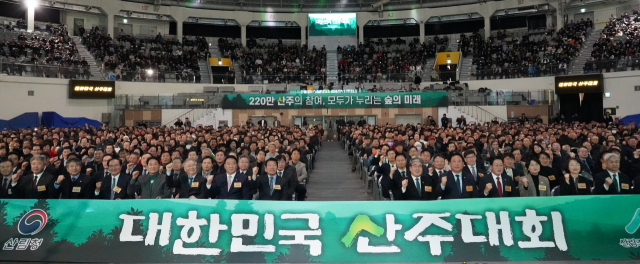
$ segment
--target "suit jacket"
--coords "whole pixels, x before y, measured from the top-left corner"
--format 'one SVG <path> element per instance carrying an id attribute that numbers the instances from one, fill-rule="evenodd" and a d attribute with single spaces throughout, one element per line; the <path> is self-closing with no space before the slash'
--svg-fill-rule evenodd
<path id="1" fill-rule="evenodd" d="M 607 191 L 604 187 L 605 179 L 611 177 L 608 170 L 606 170 L 594 176 L 594 187 L 593 194 L 608 194 L 612 195 L 619 194 L 632 194 L 631 186 L 631 182 L 628 176 L 620 172 L 617 173 L 619 184 L 619 192 L 615 192 L 614 189 L 615 189 L 612 184 Z"/>
<path id="2" fill-rule="evenodd" d="M 640 176 L 638 176 L 633 180 L 634 192 L 636 194 L 640 194 Z"/>
<path id="3" fill-rule="evenodd" d="M 205 199 L 210 197 L 210 190 L 208 190 L 206 185 L 207 181 L 201 174 L 197 173 L 196 174 L 191 184 L 189 182 L 189 177 L 186 173 L 182 173 L 179 177 L 178 184 L 175 188 L 176 188 L 176 192 L 179 196 L 179 198 L 184 198 L 189 199 L 192 195 L 198 199 Z M 214 186 L 210 187 L 213 188 Z"/>
<path id="4" fill-rule="evenodd" d="M 211 197 L 221 199 L 244 200 L 251 200 L 251 193 L 249 181 L 247 176 L 236 171 L 231 187 L 227 190 L 228 184 L 227 173 L 223 174 L 217 175 L 214 179 L 215 186 L 211 186 Z"/>
<path id="5" fill-rule="evenodd" d="M 405 192 L 403 193 L 401 189 L 402 185 L 399 186 L 397 192 L 399 193 L 398 200 L 434 200 L 438 197 L 435 196 L 435 186 L 431 177 L 423 174 L 420 178 L 420 186 L 416 187 L 415 178 L 411 177 L 406 178 L 408 181 L 407 187 Z M 421 190 L 418 193 L 418 187 Z"/>
<path id="6" fill-rule="evenodd" d="M 108 174 L 108 171 L 102 170 L 101 171 L 93 172 L 92 178 L 94 183 L 101 182 L 103 178 L 108 177 L 110 177 L 110 174 Z"/>
<path id="7" fill-rule="evenodd" d="M 166 176 L 166 180 L 167 186 L 172 192 L 173 197 L 179 193 L 180 179 L 181 176 L 186 175 L 184 171 L 184 170 L 177 171 L 171 170 L 169 174 L 169 175 Z"/>
<path id="8" fill-rule="evenodd" d="M 151 175 L 149 174 L 140 175 L 137 179 L 132 179 L 126 192 L 131 196 L 138 192 L 141 199 L 154 199 L 158 197 L 165 198 L 170 198 L 172 193 L 171 189 L 168 187 L 166 175 L 159 173 L 153 183 L 151 183 Z"/>
<path id="9" fill-rule="evenodd" d="M 478 196 L 481 197 L 493 198 L 508 197 L 516 197 L 520 196 L 516 188 L 517 185 L 514 179 L 509 176 L 502 174 L 499 176 L 501 180 L 502 196 L 499 195 L 498 186 L 494 178 L 492 173 L 488 172 L 484 177 L 479 177 L 478 184 Z M 492 187 L 487 196 L 484 193 L 484 189 L 488 183 L 492 183 Z"/>
<path id="10" fill-rule="evenodd" d="M 89 176 L 81 173 L 75 182 L 72 183 L 71 176 L 65 176 L 65 180 L 61 184 L 58 189 L 61 199 L 93 199 L 95 195 L 94 193 L 95 189 L 95 183 L 93 179 Z"/>
<path id="11" fill-rule="evenodd" d="M 382 175 L 380 178 L 380 183 L 383 197 L 389 199 L 390 199 L 389 191 L 391 191 L 395 199 L 401 199 L 400 196 L 402 195 L 400 189 L 402 180 L 409 177 L 410 173 L 408 166 L 405 169 L 405 175 L 403 178 L 399 169 L 396 169 L 392 179 L 389 175 L 391 171 L 391 164 L 386 163 L 379 167 Z"/>
<path id="12" fill-rule="evenodd" d="M 120 173 L 116 186 L 120 188 L 120 191 L 115 193 L 114 199 L 129 199 L 133 196 L 128 195 L 127 191 L 131 180 L 131 176 L 126 174 Z M 95 195 L 95 199 L 110 200 L 111 196 L 111 192 L 115 187 L 114 185 L 112 188 L 112 176 L 108 177 L 103 177 L 101 181 L 102 183 L 99 194 Z"/>
<path id="13" fill-rule="evenodd" d="M 5 188 L 2 188 L 3 182 L 3 181 L 7 181 L 3 178 L 5 177 L 0 177 L 0 199 L 10 199 L 15 198 L 15 195 L 11 189 L 11 180 L 10 176 L 9 179 L 7 183 Z"/>
<path id="14" fill-rule="evenodd" d="M 286 200 L 286 196 L 288 192 L 289 187 L 288 183 L 285 179 L 281 177 L 276 175 L 273 193 L 271 193 L 271 189 L 269 181 L 269 177 L 266 173 L 262 175 L 259 175 L 256 181 L 257 184 L 258 196 L 257 200 Z"/>
<path id="15" fill-rule="evenodd" d="M 259 126 L 262 127 L 267 127 L 267 121 L 265 120 L 259 120 L 258 123 Z"/>
<path id="16" fill-rule="evenodd" d="M 286 200 L 292 200 L 292 198 L 296 188 L 300 183 L 298 180 L 296 168 L 292 165 L 286 165 L 282 177 L 284 180 L 288 182 L 288 188 L 285 193 L 286 193 Z M 267 173 L 263 173 L 261 174 L 265 174 Z"/>
<path id="17" fill-rule="evenodd" d="M 56 179 L 50 174 L 43 172 L 43 173 L 36 183 L 36 187 L 33 187 L 34 174 L 32 174 L 20 177 L 18 183 L 14 186 L 10 187 L 11 191 L 15 198 L 30 199 L 57 199 L 58 192 L 54 187 L 54 183 Z"/>
<path id="18" fill-rule="evenodd" d="M 281 125 L 281 121 L 279 120 L 274 120 L 273 122 L 273 126 L 275 127 L 279 127 Z"/>
<path id="19" fill-rule="evenodd" d="M 532 177 L 529 173 L 524 176 L 519 178 L 518 189 L 521 197 L 537 197 L 537 191 L 535 190 L 540 190 L 540 196 L 551 196 L 552 189 L 549 182 L 548 178 L 544 176 L 540 175 L 538 176 L 539 184 L 538 186 L 534 186 L 534 182 Z M 525 190 L 523 182 L 522 181 L 526 178 L 528 182 L 528 186 Z M 541 190 L 540 186 L 544 186 L 545 190 Z"/>
<path id="20" fill-rule="evenodd" d="M 581 175 L 576 178 L 570 177 L 570 182 L 566 183 L 563 179 L 560 183 L 559 192 L 558 194 L 561 196 L 570 195 L 591 195 L 592 193 L 591 189 L 592 189 L 594 182 L 581 174 Z"/>
<path id="21" fill-rule="evenodd" d="M 549 181 L 550 187 L 553 188 L 559 185 L 561 181 L 565 179 L 560 179 L 560 176 L 564 177 L 561 175 L 557 175 L 559 171 L 556 171 L 552 168 L 544 166 L 541 166 L 540 172 L 539 175 L 547 177 Z"/>
<path id="22" fill-rule="evenodd" d="M 133 168 L 131 172 L 127 172 L 127 164 L 123 164 L 121 171 L 121 174 L 127 174 L 132 175 L 134 171 L 138 171 L 141 176 L 142 174 L 143 169 L 142 165 L 137 165 Z"/>
<path id="23" fill-rule="evenodd" d="M 443 191 L 440 179 L 435 183 L 436 195 L 437 197 L 441 197 L 441 199 L 454 199 L 469 198 L 473 198 L 477 197 L 478 193 L 478 189 L 476 185 L 472 175 L 461 171 L 462 193 L 456 184 L 454 175 L 452 171 L 448 171 L 444 173 L 442 177 L 447 177 L 447 182 Z"/>
<path id="24" fill-rule="evenodd" d="M 583 171 L 585 171 L 590 174 L 593 174 L 595 166 L 595 163 L 591 159 L 587 157 L 585 160 L 587 162 L 583 162 L 582 159 L 578 158 L 579 162 L 581 165 Z"/>
<path id="25" fill-rule="evenodd" d="M 474 179 L 476 183 L 477 184 L 480 178 L 484 176 L 485 176 L 486 171 L 482 170 L 481 171 L 479 166 L 477 166 L 479 164 L 476 164 L 476 168 L 477 177 Z M 467 173 L 473 177 L 471 170 L 468 165 L 465 165 L 463 168 L 463 172 Z"/>
<path id="26" fill-rule="evenodd" d="M 525 175 L 524 172 L 518 169 L 514 166 L 514 168 L 512 168 L 513 180 L 517 183 L 515 184 L 519 184 L 520 178 Z M 502 175 L 510 177 L 507 172 L 505 167 Z"/>

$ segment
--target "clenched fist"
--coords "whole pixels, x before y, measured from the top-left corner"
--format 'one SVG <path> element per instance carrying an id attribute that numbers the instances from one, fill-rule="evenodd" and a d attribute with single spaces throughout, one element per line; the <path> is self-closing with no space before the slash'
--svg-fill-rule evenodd
<path id="1" fill-rule="evenodd" d="M 393 176 L 397 168 L 395 167 L 391 167 L 390 173 L 389 177 L 392 178 L 393 178 Z"/>
<path id="2" fill-rule="evenodd" d="M 405 190 L 406 190 L 406 189 L 408 185 L 408 180 L 406 179 L 402 181 L 402 189 Z"/>
<path id="3" fill-rule="evenodd" d="M 56 181 L 56 184 L 60 185 L 64 180 L 66 178 L 62 175 L 59 175 Z"/>
<path id="4" fill-rule="evenodd" d="M 254 178 L 256 178 L 254 177 L 258 174 L 259 168 L 258 167 L 254 167 L 252 170 Z"/>
<path id="5" fill-rule="evenodd" d="M 171 171 L 173 169 L 173 165 L 174 164 L 170 163 L 166 165 L 166 168 L 167 172 Z"/>
<path id="6" fill-rule="evenodd" d="M 570 182 L 570 174 L 565 174 L 564 177 L 567 184 L 571 183 Z"/>
<path id="7" fill-rule="evenodd" d="M 86 175 L 90 175 L 92 171 L 92 168 L 87 168 L 86 173 Z"/>
<path id="8" fill-rule="evenodd" d="M 28 162 L 23 162 L 21 166 L 22 169 L 25 170 L 29 164 Z"/>
<path id="9" fill-rule="evenodd" d="M 522 180 L 523 186 L 528 188 L 528 182 L 527 178 L 522 178 Z"/>
<path id="10" fill-rule="evenodd" d="M 446 186 L 447 181 L 447 177 L 446 176 L 442 176 L 444 177 L 441 177 L 441 185 L 442 187 Z"/>
<path id="11" fill-rule="evenodd" d="M 485 187 L 484 193 L 487 194 L 489 193 L 492 188 L 492 183 L 487 183 Z"/>
<path id="12" fill-rule="evenodd" d="M 134 171 L 132 174 L 132 178 L 134 179 L 138 179 L 137 178 L 139 175 L 140 174 L 139 171 Z"/>
<path id="13" fill-rule="evenodd" d="M 10 177 L 12 177 L 12 184 L 17 184 L 20 177 L 21 176 L 20 173 L 15 173 L 17 174 L 14 174 Z"/>
<path id="14" fill-rule="evenodd" d="M 128 163 L 127 166 L 127 171 L 129 171 L 136 165 L 132 163 Z"/>
<path id="15" fill-rule="evenodd" d="M 96 191 L 100 191 L 102 183 L 103 182 L 97 182 L 96 185 Z"/>
<path id="16" fill-rule="evenodd" d="M 428 170 L 429 174 L 433 174 L 434 172 L 434 168 L 433 167 L 429 167 Z"/>
<path id="17" fill-rule="evenodd" d="M 211 185 L 213 181 L 214 177 L 213 175 L 209 175 L 208 177 L 207 175 L 207 185 Z"/>
<path id="18" fill-rule="evenodd" d="M 613 181 L 611 177 L 607 177 L 605 180 L 605 183 L 604 183 L 608 188 L 612 183 Z"/>

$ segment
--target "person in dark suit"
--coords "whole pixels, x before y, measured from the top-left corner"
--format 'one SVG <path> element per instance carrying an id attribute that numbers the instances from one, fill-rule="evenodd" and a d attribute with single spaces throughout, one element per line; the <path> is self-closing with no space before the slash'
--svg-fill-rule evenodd
<path id="1" fill-rule="evenodd" d="M 436 199 L 435 195 L 434 184 L 431 177 L 423 174 L 423 163 L 421 159 L 416 157 L 410 160 L 410 164 L 409 168 L 411 177 L 408 177 L 402 180 L 401 183 L 400 190 L 396 191 L 399 195 L 398 196 L 398 200 L 434 200 Z"/>
<path id="2" fill-rule="evenodd" d="M 281 121 L 277 119 L 279 118 L 275 117 L 274 116 L 273 126 L 276 127 L 280 127 L 281 125 Z"/>
<path id="3" fill-rule="evenodd" d="M 82 162 L 78 159 L 73 158 L 67 161 L 67 170 L 70 175 L 66 176 L 58 177 L 58 181 L 54 182 L 54 187 L 59 193 L 61 199 L 90 199 L 94 198 L 95 183 L 91 177 L 80 173 L 82 170 Z"/>
<path id="4" fill-rule="evenodd" d="M 123 165 L 121 173 L 125 174 L 132 175 L 134 171 L 138 171 L 140 175 L 141 173 L 142 175 L 143 167 L 140 165 L 138 165 L 138 160 L 139 162 L 140 156 L 135 152 L 131 152 L 127 158 L 128 163 Z"/>
<path id="5" fill-rule="evenodd" d="M 380 168 L 382 175 L 379 181 L 381 186 L 383 197 L 390 199 L 392 198 L 391 195 L 393 195 L 393 199 L 400 199 L 398 198 L 401 194 L 397 191 L 401 190 L 399 188 L 403 179 L 409 177 L 409 171 L 406 167 L 406 159 L 404 155 L 397 155 L 396 151 L 390 149 L 387 152 L 387 156 L 390 160 L 395 158 L 395 164 L 385 163 Z"/>
<path id="6" fill-rule="evenodd" d="M 127 190 L 128 194 L 132 196 L 136 193 L 140 194 L 139 198 L 144 199 L 157 199 L 170 198 L 172 193 L 167 184 L 167 178 L 160 174 L 159 169 L 160 168 L 159 161 L 153 157 L 148 157 L 146 170 L 147 169 L 148 173 L 139 176 L 140 172 L 134 171 L 131 181 Z"/>
<path id="7" fill-rule="evenodd" d="M 282 177 L 288 184 L 288 189 L 286 193 L 286 200 L 292 200 L 295 192 L 295 197 L 297 201 L 304 201 L 306 194 L 307 190 L 304 184 L 300 184 L 297 176 L 297 172 L 295 166 L 288 164 L 287 155 L 278 155 L 275 159 L 277 160 L 278 164 L 277 172 L 278 176 Z M 266 166 L 265 168 L 265 174 L 266 172 Z"/>
<path id="8" fill-rule="evenodd" d="M 268 125 L 267 121 L 265 120 L 265 116 L 263 116 L 262 115 L 261 120 L 258 121 L 258 126 L 263 127 L 261 128 L 266 128 Z"/>
<path id="9" fill-rule="evenodd" d="M 288 192 L 287 190 L 290 188 L 287 181 L 277 174 L 278 162 L 275 158 L 271 158 L 266 161 L 266 173 L 258 176 L 257 180 L 258 200 L 285 200 Z M 255 175 L 257 174 L 258 168 L 254 168 Z"/>
<path id="10" fill-rule="evenodd" d="M 520 192 L 516 189 L 517 185 L 513 178 L 503 174 L 504 168 L 503 161 L 501 157 L 497 157 L 490 161 L 490 172 L 486 176 L 482 177 L 478 180 L 478 185 L 480 190 L 479 197 L 497 198 L 502 197 L 518 197 Z"/>
<path id="11" fill-rule="evenodd" d="M 477 183 L 480 177 L 483 177 L 485 172 L 484 165 L 482 164 L 477 163 L 476 152 L 473 150 L 468 150 L 463 153 L 466 164 L 463 168 L 463 173 L 467 173 L 472 175 L 474 179 L 475 182 Z"/>
<path id="12" fill-rule="evenodd" d="M 456 152 L 451 152 L 449 159 L 449 164 L 452 170 L 446 172 L 440 177 L 439 186 L 436 186 L 436 196 L 442 199 L 449 199 L 472 198 L 477 197 L 478 191 L 473 176 L 462 171 L 464 166 L 462 155 Z"/>
<path id="13" fill-rule="evenodd" d="M 118 159 L 111 159 L 108 163 L 108 169 L 111 176 L 109 177 L 104 177 L 101 182 L 97 182 L 95 188 L 95 199 L 112 200 L 130 199 L 132 197 L 128 195 L 127 190 L 131 179 L 131 175 L 121 174 L 121 161 Z"/>
<path id="14" fill-rule="evenodd" d="M 218 175 L 214 178 L 211 174 L 207 180 L 207 187 L 210 190 L 212 198 L 222 199 L 243 200 L 251 200 L 251 191 L 247 176 L 236 171 L 237 167 L 237 159 L 233 156 L 228 156 L 225 161 L 225 167 L 226 173 Z"/>
<path id="15" fill-rule="evenodd" d="M 54 199 L 59 197 L 55 196 L 58 194 L 54 187 L 54 183 L 56 180 L 52 175 L 44 171 L 46 161 L 46 157 L 42 155 L 36 155 L 30 160 L 32 174 L 24 175 L 18 178 L 12 177 L 11 188 L 11 193 L 16 196 L 13 198 L 24 199 Z"/>
<path id="16" fill-rule="evenodd" d="M 602 165 L 606 167 L 606 170 L 594 176 L 594 187 L 593 194 L 607 194 L 611 195 L 624 194 L 631 194 L 631 182 L 628 176 L 619 171 L 620 165 L 620 156 L 615 153 L 608 153 L 603 156 L 604 164 Z"/>
<path id="17" fill-rule="evenodd" d="M 447 114 L 443 114 L 443 117 L 441 119 L 441 124 L 443 128 L 444 128 L 448 127 L 449 121 L 449 120 L 446 115 Z"/>
<path id="18" fill-rule="evenodd" d="M 515 158 L 515 157 L 512 153 L 508 153 L 503 155 L 503 160 L 504 170 L 503 175 L 506 175 L 510 177 L 518 184 L 520 177 L 524 176 L 524 172 L 516 167 Z"/>
<path id="19" fill-rule="evenodd" d="M 2 181 L 0 184 L 0 199 L 9 199 L 14 198 L 14 194 L 10 192 L 11 183 L 12 181 L 12 176 L 16 173 L 13 173 L 13 168 L 11 160 L 4 160 L 0 162 L 0 175 L 3 175 L 0 179 Z M 18 173 L 15 177 L 19 177 Z"/>
<path id="20" fill-rule="evenodd" d="M 101 167 L 103 168 L 102 170 L 94 171 L 92 177 L 94 184 L 98 182 L 101 182 L 103 178 L 107 177 L 111 177 L 110 176 L 108 169 L 108 162 L 112 159 L 112 155 L 105 154 L 103 158 L 102 159 L 102 163 Z"/>
<path id="21" fill-rule="evenodd" d="M 595 168 L 595 164 L 594 162 L 589 156 L 590 152 L 589 151 L 586 147 L 582 146 L 578 149 L 578 153 L 579 163 L 580 163 L 583 170 L 591 175 L 593 175 L 593 171 L 591 171 Z"/>
<path id="22" fill-rule="evenodd" d="M 180 184 L 180 180 L 181 176 L 185 175 L 182 164 L 182 158 L 174 158 L 171 163 L 166 165 L 166 175 L 167 179 L 166 180 L 168 188 L 172 191 L 172 197 L 178 195 Z"/>
<path id="23" fill-rule="evenodd" d="M 210 194 L 208 189 L 210 189 L 206 186 L 207 180 L 202 175 L 197 172 L 197 161 L 190 159 L 186 159 L 183 164 L 183 169 L 184 173 L 180 174 L 176 189 L 177 194 L 175 198 L 202 199 L 208 198 Z"/>
<path id="24" fill-rule="evenodd" d="M 562 196 L 571 195 L 590 195 L 592 194 L 591 190 L 593 186 L 593 181 L 581 175 L 582 171 L 582 166 L 579 160 L 575 158 L 570 158 L 565 167 L 565 171 L 570 172 L 564 175 L 564 180 L 560 182 L 558 193 L 558 195 Z"/>
<path id="25" fill-rule="evenodd" d="M 433 159 L 433 169 L 432 171 L 429 167 L 428 169 L 428 173 L 434 183 L 436 184 L 441 182 L 441 177 L 445 175 L 446 171 L 444 170 L 445 166 L 445 157 L 441 154 L 436 154 Z"/>

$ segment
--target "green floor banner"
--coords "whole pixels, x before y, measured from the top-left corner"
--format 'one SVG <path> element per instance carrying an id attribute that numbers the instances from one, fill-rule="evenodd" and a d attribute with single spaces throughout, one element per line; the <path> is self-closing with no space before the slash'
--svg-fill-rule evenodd
<path id="1" fill-rule="evenodd" d="M 222 109 L 289 109 L 312 108 L 406 108 L 429 107 L 448 107 L 448 93 L 444 92 L 392 92 L 390 93 L 352 93 L 336 94 L 332 93 L 292 94 L 233 94 L 223 95 L 221 105 Z"/>
<path id="2" fill-rule="evenodd" d="M 220 262 L 235 263 L 303 263 L 419 262 L 508 261 L 640 260 L 640 196 L 592 196 L 474 199 L 415 202 L 388 201 L 374 202 L 285 202 L 175 199 L 169 200 L 133 200 L 111 201 L 87 200 L 0 200 L 0 241 L 3 245 L 0 261 L 111 262 L 150 263 Z"/>

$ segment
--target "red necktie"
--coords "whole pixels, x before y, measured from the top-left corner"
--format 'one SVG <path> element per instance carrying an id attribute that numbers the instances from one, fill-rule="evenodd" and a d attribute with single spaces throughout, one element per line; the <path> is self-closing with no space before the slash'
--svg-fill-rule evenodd
<path id="1" fill-rule="evenodd" d="M 502 197 L 502 187 L 501 182 L 499 178 L 500 177 L 496 177 L 497 186 L 498 190 L 499 196 Z"/>

